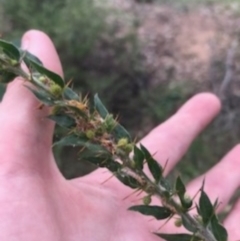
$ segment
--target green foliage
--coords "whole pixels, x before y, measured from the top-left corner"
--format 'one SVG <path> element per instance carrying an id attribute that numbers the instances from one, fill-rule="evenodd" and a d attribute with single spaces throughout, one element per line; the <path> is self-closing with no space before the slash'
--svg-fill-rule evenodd
<path id="1" fill-rule="evenodd" d="M 207 195 L 204 191 L 201 191 L 201 196 L 200 196 L 198 212 L 202 217 L 203 219 L 203 224 L 207 226 L 210 221 L 212 218 L 214 214 L 214 208 L 209 199 Z"/>
<path id="2" fill-rule="evenodd" d="M 177 241 L 175 240 L 182 241 L 201 241 L 202 239 L 200 237 L 188 234 L 160 234 L 156 233 L 156 235 L 167 241 Z"/>
<path id="3" fill-rule="evenodd" d="M 109 114 L 106 108 L 103 104 L 99 98 L 97 94 L 94 96 L 94 104 L 96 109 L 100 115 L 101 117 L 105 119 L 108 114 Z"/>
<path id="4" fill-rule="evenodd" d="M 4 53 L 10 57 L 11 58 L 17 61 L 19 61 L 20 55 L 20 51 L 11 43 L 7 42 L 3 40 L 1 40 L 0 43 L 0 47 L 3 51 L 3 53 Z"/>
<path id="5" fill-rule="evenodd" d="M 28 88 L 36 97 L 38 99 L 43 103 L 48 106 L 52 106 L 53 105 L 53 101 L 52 97 L 48 96 L 46 96 L 46 92 L 43 90 L 36 91 L 36 90 L 28 86 L 25 87 Z"/>
<path id="6" fill-rule="evenodd" d="M 131 138 L 129 134 L 125 129 L 124 127 L 117 123 L 115 123 L 114 127 L 112 129 L 113 134 L 117 141 L 123 138 L 126 138 L 130 143 L 131 139 Z M 109 114 L 106 108 L 103 104 L 99 98 L 97 94 L 94 97 L 94 104 L 96 109 L 102 118 L 106 119 Z M 113 121 L 115 122 L 116 121 L 112 120 Z"/>
<path id="7" fill-rule="evenodd" d="M 129 208 L 129 210 L 134 211 L 140 212 L 141 214 L 148 215 L 152 216 L 158 220 L 165 219 L 171 216 L 172 214 L 171 210 L 166 207 L 157 206 L 141 205 L 136 205 L 138 206 L 133 206 Z"/>
<path id="8" fill-rule="evenodd" d="M 66 115 L 61 115 L 62 114 L 58 115 L 51 115 L 47 117 L 52 120 L 61 127 L 70 128 L 76 126 L 76 124 L 75 120 L 71 117 Z"/>
<path id="9" fill-rule="evenodd" d="M 183 182 L 179 176 L 176 180 L 175 186 L 175 190 L 179 198 L 184 209 L 189 210 L 187 209 L 191 208 L 192 204 L 192 200 L 188 200 L 186 197 L 186 189 L 184 184 L 183 183 Z"/>
<path id="10" fill-rule="evenodd" d="M 53 72 L 49 70 L 48 70 L 41 65 L 40 65 L 34 61 L 30 60 L 29 61 L 30 65 L 32 69 L 34 69 L 44 76 L 45 76 L 58 85 L 63 88 L 64 86 L 64 82 L 62 78 L 60 76 Z"/>
<path id="11" fill-rule="evenodd" d="M 147 149 L 142 145 L 141 146 L 141 150 L 143 153 L 147 162 L 148 167 L 152 175 L 156 182 L 157 183 L 159 183 L 161 179 L 162 175 L 162 168 L 159 163 L 155 160 L 154 159 Z"/>
<path id="12" fill-rule="evenodd" d="M 137 169 L 138 167 L 141 171 L 143 168 L 143 167 L 145 156 L 141 149 L 140 149 L 136 146 L 134 146 L 134 155 L 133 160 L 135 161 L 135 165 Z"/>

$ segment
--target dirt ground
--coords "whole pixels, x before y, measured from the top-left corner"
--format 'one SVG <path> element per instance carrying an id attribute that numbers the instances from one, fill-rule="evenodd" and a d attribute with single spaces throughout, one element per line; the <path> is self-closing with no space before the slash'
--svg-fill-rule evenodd
<path id="1" fill-rule="evenodd" d="M 194 83 L 194 86 L 201 90 L 209 89 L 213 91 L 218 91 L 226 74 L 227 68 L 226 63 L 229 51 L 234 52 L 232 61 L 234 66 L 230 66 L 234 71 L 234 83 L 230 80 L 234 94 L 240 95 L 240 80 L 239 73 L 240 65 L 237 60 L 239 57 L 238 49 L 235 45 L 238 44 L 240 33 L 240 8 L 239 4 L 201 6 L 190 9 L 186 7 L 182 9 L 158 4 L 141 4 L 128 0 L 116 0 L 111 2 L 112 6 L 121 10 L 124 14 L 122 15 L 123 25 L 127 26 L 130 20 L 135 19 L 138 25 L 137 32 L 142 44 L 141 48 L 146 61 L 145 62 L 147 68 L 152 71 L 151 85 L 155 85 L 163 81 L 177 83 Z M 232 51 L 233 44 L 235 47 Z"/>

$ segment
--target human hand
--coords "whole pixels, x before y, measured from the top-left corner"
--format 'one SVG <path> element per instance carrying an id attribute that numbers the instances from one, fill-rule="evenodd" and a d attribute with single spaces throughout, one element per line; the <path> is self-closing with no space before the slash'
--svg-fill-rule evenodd
<path id="1" fill-rule="evenodd" d="M 128 207 L 139 203 L 139 196 L 132 195 L 127 199 L 123 199 L 133 191 L 114 178 L 102 184 L 111 174 L 104 170 L 100 169 L 86 176 L 69 181 L 64 179 L 57 168 L 51 150 L 52 139 L 54 124 L 45 118 L 48 113 L 48 108 L 38 109 L 39 102 L 23 85 L 24 81 L 17 77 L 8 87 L 0 107 L 0 156 L 0 240 L 21 241 L 36 241 L 40 240 L 51 241 L 103 241 L 107 240 L 122 241 L 130 241 L 134 240 L 141 241 L 159 241 L 158 237 L 154 236 L 150 231 L 156 231 L 160 224 L 134 212 L 127 211 Z M 193 140 L 216 115 L 220 109 L 220 102 L 215 96 L 206 93 L 197 95 L 191 99 L 170 119 L 156 128 L 140 142 L 153 153 L 157 152 L 155 158 L 163 165 L 168 158 L 166 173 L 170 171 L 185 153 Z M 236 146 L 213 168 L 205 174 L 206 178 L 205 190 L 213 201 L 218 197 L 221 204 L 219 211 L 225 206 L 234 192 L 238 188 L 240 181 L 240 167 L 238 157 L 240 153 L 240 147 Z M 22 42 L 24 48 L 40 58 L 46 67 L 59 74 L 63 75 L 59 59 L 52 43 L 46 35 L 38 31 L 29 31 L 24 36 Z M 238 226 L 240 210 L 240 202 L 239 201 L 224 223 L 229 232 L 229 241 L 239 239 L 240 231 Z M 201 185 L 203 177 L 199 177 L 188 185 L 188 193 L 194 195 Z M 178 231 L 171 223 L 163 228 L 163 232 L 176 232 Z"/>

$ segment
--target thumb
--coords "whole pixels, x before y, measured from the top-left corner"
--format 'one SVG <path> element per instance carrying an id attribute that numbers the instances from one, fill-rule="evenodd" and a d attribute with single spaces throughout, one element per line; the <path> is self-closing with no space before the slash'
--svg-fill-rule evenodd
<path id="1" fill-rule="evenodd" d="M 54 126 L 53 122 L 47 119 L 46 117 L 49 113 L 49 107 L 38 108 L 40 102 L 35 97 L 23 84 L 26 84 L 22 78 L 18 77 L 14 81 L 9 84 L 1 104 L 0 105 L 0 154 L 6 154 L 3 156 L 8 156 L 8 160 L 17 155 L 18 159 L 23 155 L 23 159 L 26 160 L 33 159 L 29 156 L 34 156 L 34 158 L 40 154 L 41 159 L 50 159 L 48 158 L 44 158 L 45 153 L 47 156 L 51 149 L 52 138 Z M 47 35 L 42 32 L 35 30 L 30 30 L 23 35 L 22 42 L 22 48 L 27 50 L 40 59 L 45 67 L 62 76 L 63 74 L 61 64 L 53 43 Z"/>

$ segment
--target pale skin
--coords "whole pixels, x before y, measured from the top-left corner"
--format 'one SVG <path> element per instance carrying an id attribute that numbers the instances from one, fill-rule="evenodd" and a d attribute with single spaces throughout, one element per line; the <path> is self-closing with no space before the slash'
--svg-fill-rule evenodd
<path id="1" fill-rule="evenodd" d="M 39 102 L 23 85 L 23 80 L 17 77 L 9 86 L 0 107 L 0 240 L 19 241 L 110 241 L 156 241 L 161 240 L 150 232 L 157 230 L 160 224 L 134 212 L 126 211 L 129 206 L 141 203 L 138 196 L 133 195 L 125 199 L 132 191 L 113 178 L 104 184 L 100 184 L 110 176 L 106 170 L 100 169 L 84 177 L 69 181 L 64 179 L 57 168 L 53 157 L 51 148 L 54 124 L 45 118 L 49 110 L 45 106 L 42 110 L 38 108 Z M 154 129 L 141 141 L 152 153 L 156 153 L 155 158 L 163 165 L 168 158 L 166 173 L 170 171 L 185 153 L 194 139 L 211 121 L 218 113 L 220 109 L 220 103 L 216 96 L 209 93 L 203 93 L 195 96 L 182 106 L 177 113 L 168 120 Z M 206 180 L 205 190 L 213 201 L 218 197 L 221 202 L 220 211 L 228 202 L 240 184 L 240 146 L 237 145 L 214 167 L 205 174 Z M 63 76 L 62 68 L 58 56 L 50 39 L 42 32 L 31 30 L 24 35 L 22 41 L 22 47 L 26 49 L 41 59 L 46 67 Z M 239 224 L 240 220 L 240 202 L 238 201 L 233 210 L 225 220 L 224 225 L 228 229 L 230 241 L 239 240 L 240 236 Z M 203 175 L 188 184 L 188 194 L 194 195 L 201 185 Z M 160 231 L 164 232 L 180 232 L 171 223 Z"/>

